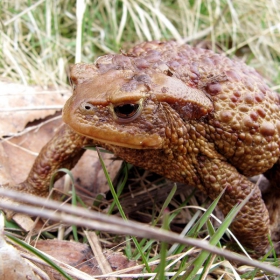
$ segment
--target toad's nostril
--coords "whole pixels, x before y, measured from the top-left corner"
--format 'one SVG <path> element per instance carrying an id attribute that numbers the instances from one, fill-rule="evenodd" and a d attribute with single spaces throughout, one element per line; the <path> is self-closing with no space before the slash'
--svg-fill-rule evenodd
<path id="1" fill-rule="evenodd" d="M 94 106 L 92 104 L 85 102 L 84 102 L 80 104 L 81 108 L 82 109 L 88 111 L 93 111 L 94 110 Z"/>

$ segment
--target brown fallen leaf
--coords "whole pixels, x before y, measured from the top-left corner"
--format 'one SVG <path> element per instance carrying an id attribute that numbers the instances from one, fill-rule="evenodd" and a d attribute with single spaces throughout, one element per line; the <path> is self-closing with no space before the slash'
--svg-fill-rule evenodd
<path id="1" fill-rule="evenodd" d="M 50 240 L 41 240 L 36 243 L 36 248 L 52 256 L 57 259 L 78 269 L 92 276 L 97 275 L 102 275 L 102 272 L 96 259 L 92 253 L 88 245 L 70 241 Z M 118 253 L 109 251 L 107 252 L 103 252 L 104 256 L 107 260 L 111 267 L 113 271 L 117 271 L 123 269 L 132 267 L 130 272 L 128 273 L 141 273 L 141 268 L 136 270 L 132 268 L 137 265 L 136 261 L 131 261 L 126 258 L 122 253 Z M 129 280 L 133 278 L 125 278 Z"/>
<path id="2" fill-rule="evenodd" d="M 0 161 L 1 163 L 5 163 L 6 168 L 8 165 L 9 169 L 6 171 L 9 171 L 11 177 L 15 183 L 19 183 L 23 181 L 27 176 L 37 155 L 41 149 L 44 144 L 46 144 L 61 125 L 62 123 L 61 119 L 56 119 L 46 123 L 38 128 L 31 131 L 28 131 L 20 136 L 7 139 L 4 139 L 1 144 L 5 152 L 5 158 L 1 158 Z"/>
<path id="3" fill-rule="evenodd" d="M 44 88 L 37 86 L 26 86 L 19 84 L 0 81 L 0 93 L 1 91 L 0 100 L 0 135 L 1 137 L 9 135 L 13 135 L 20 131 L 22 131 L 28 122 L 31 122 L 37 119 L 44 119 L 45 117 L 53 115 L 56 111 L 61 109 L 71 94 L 70 89 L 60 88 Z"/>

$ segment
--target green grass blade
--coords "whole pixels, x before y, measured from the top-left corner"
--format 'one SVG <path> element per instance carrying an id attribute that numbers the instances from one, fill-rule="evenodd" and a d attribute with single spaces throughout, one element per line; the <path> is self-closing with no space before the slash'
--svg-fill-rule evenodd
<path id="1" fill-rule="evenodd" d="M 127 220 L 126 216 L 119 201 L 118 196 L 115 190 L 109 175 L 103 160 L 100 153 L 99 149 L 98 148 L 96 149 L 101 163 L 104 173 L 109 185 L 110 190 L 112 194 L 116 204 L 121 216 L 124 220 Z M 143 261 L 147 270 L 147 271 L 151 272 L 149 265 L 145 255 L 142 252 L 142 250 L 138 242 L 135 237 L 131 237 L 137 249 L 141 255 Z"/>
<path id="2" fill-rule="evenodd" d="M 62 169 L 58 169 L 54 174 L 51 179 L 50 186 L 53 186 L 54 184 L 55 175 L 59 172 L 62 172 L 66 174 L 70 177 L 71 181 L 71 187 L 72 195 L 71 199 L 72 203 L 73 206 L 77 206 L 77 196 L 75 186 L 75 181 L 73 176 L 70 170 L 69 170 L 65 168 L 60 168 Z M 74 239 L 77 243 L 79 240 L 78 235 L 78 231 L 76 226 L 74 225 L 72 225 L 72 230 Z"/>
<path id="3" fill-rule="evenodd" d="M 158 272 L 156 278 L 157 279 L 164 279 L 165 277 L 165 275 L 166 259 L 168 248 L 168 243 L 164 242 L 161 242 L 160 257 L 160 263 L 158 268 Z M 169 225 L 168 216 L 170 216 L 166 213 L 164 213 L 163 218 L 163 226 L 162 228 L 166 230 L 169 230 Z"/>
<path id="4" fill-rule="evenodd" d="M 177 188 L 176 184 L 175 183 L 174 186 L 170 192 L 168 196 L 165 200 L 163 206 L 162 205 L 161 210 L 158 216 L 159 217 L 154 220 L 153 225 L 156 225 L 163 215 L 164 212 L 170 203 L 176 192 Z"/>
<path id="5" fill-rule="evenodd" d="M 221 225 L 213 235 L 208 242 L 212 245 L 216 245 L 222 237 L 223 235 L 229 227 L 231 223 L 238 213 L 242 208 L 248 201 L 252 195 L 254 190 L 239 204 L 234 207 L 233 207 L 226 217 Z M 186 272 L 182 279 L 190 280 L 194 279 L 194 278 L 198 271 L 203 265 L 206 259 L 209 257 L 210 253 L 206 251 L 202 251 L 199 255 L 194 261 L 191 266 L 191 270 L 190 267 Z"/>
<path id="6" fill-rule="evenodd" d="M 120 183 L 118 187 L 117 185 L 117 191 L 116 195 L 118 198 L 121 194 L 126 184 L 128 177 L 128 169 L 127 164 L 125 164 L 123 169 L 124 173 L 124 178 L 120 180 Z M 115 198 L 109 207 L 108 214 L 111 214 L 112 213 L 114 208 L 116 204 Z M 106 179 L 108 180 L 107 176 Z"/>
<path id="7" fill-rule="evenodd" d="M 223 190 L 219 195 L 211 204 L 201 217 L 196 223 L 190 231 L 189 230 L 188 236 L 197 236 L 197 234 L 206 223 L 216 207 L 219 201 L 223 194 L 224 194 L 225 190 Z"/>

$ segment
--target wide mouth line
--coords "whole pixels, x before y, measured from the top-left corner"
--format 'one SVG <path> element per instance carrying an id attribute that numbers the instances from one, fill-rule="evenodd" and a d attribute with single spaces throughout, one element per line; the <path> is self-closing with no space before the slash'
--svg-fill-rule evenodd
<path id="1" fill-rule="evenodd" d="M 118 147 L 134 149 L 143 149 L 143 145 L 142 147 L 141 143 L 138 145 L 134 145 L 125 143 L 118 141 L 119 142 L 115 141 L 109 140 L 102 138 L 95 137 L 84 135 L 92 139 L 97 141 L 98 142 L 102 144 L 100 145 L 105 144 L 112 145 Z M 147 148 L 149 148 L 148 146 Z"/>
<path id="2" fill-rule="evenodd" d="M 129 139 L 129 137 L 122 136 L 118 137 L 114 137 L 112 136 L 110 140 L 108 137 L 103 137 L 97 133 L 95 135 L 91 134 L 84 133 L 81 131 L 77 131 L 78 133 L 87 137 L 101 144 L 110 145 L 112 145 L 116 147 L 120 147 L 134 149 L 160 149 L 162 145 L 162 139 L 159 138 L 154 135 L 152 135 L 149 137 L 142 137 L 141 139 L 135 140 L 138 138 L 134 135 L 132 139 Z M 115 138 L 116 140 L 113 139 Z"/>

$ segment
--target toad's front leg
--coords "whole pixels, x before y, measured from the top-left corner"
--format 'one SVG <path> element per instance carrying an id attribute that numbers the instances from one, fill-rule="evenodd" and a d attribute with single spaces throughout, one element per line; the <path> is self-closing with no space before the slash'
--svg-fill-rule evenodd
<path id="1" fill-rule="evenodd" d="M 75 165 L 84 152 L 85 150 L 82 148 L 86 145 L 92 144 L 92 140 L 76 133 L 67 125 L 63 125 L 60 129 L 48 143 L 43 147 L 35 161 L 31 170 L 26 180 L 14 187 L 16 190 L 29 193 L 40 196 L 47 196 L 49 192 L 49 188 L 52 175 L 60 168 L 66 168 L 70 169 L 75 166 Z M 59 175 L 56 175 L 56 181 L 59 177 Z"/>
<path id="2" fill-rule="evenodd" d="M 225 187 L 226 189 L 218 205 L 225 215 L 231 210 L 233 206 L 245 199 L 253 189 L 254 191 L 253 195 L 247 203 L 241 210 L 236 217 L 231 226 L 232 230 L 241 243 L 249 248 L 254 250 L 257 254 L 264 254 L 269 246 L 268 237 L 270 233 L 269 226 L 269 217 L 267 209 L 262 199 L 260 190 L 256 185 L 249 181 L 246 177 L 242 175 L 231 165 L 219 159 L 212 159 L 202 156 L 198 158 L 198 164 L 197 168 L 203 185 L 203 190 L 207 193 L 210 198 L 215 199 L 221 192 Z"/>

